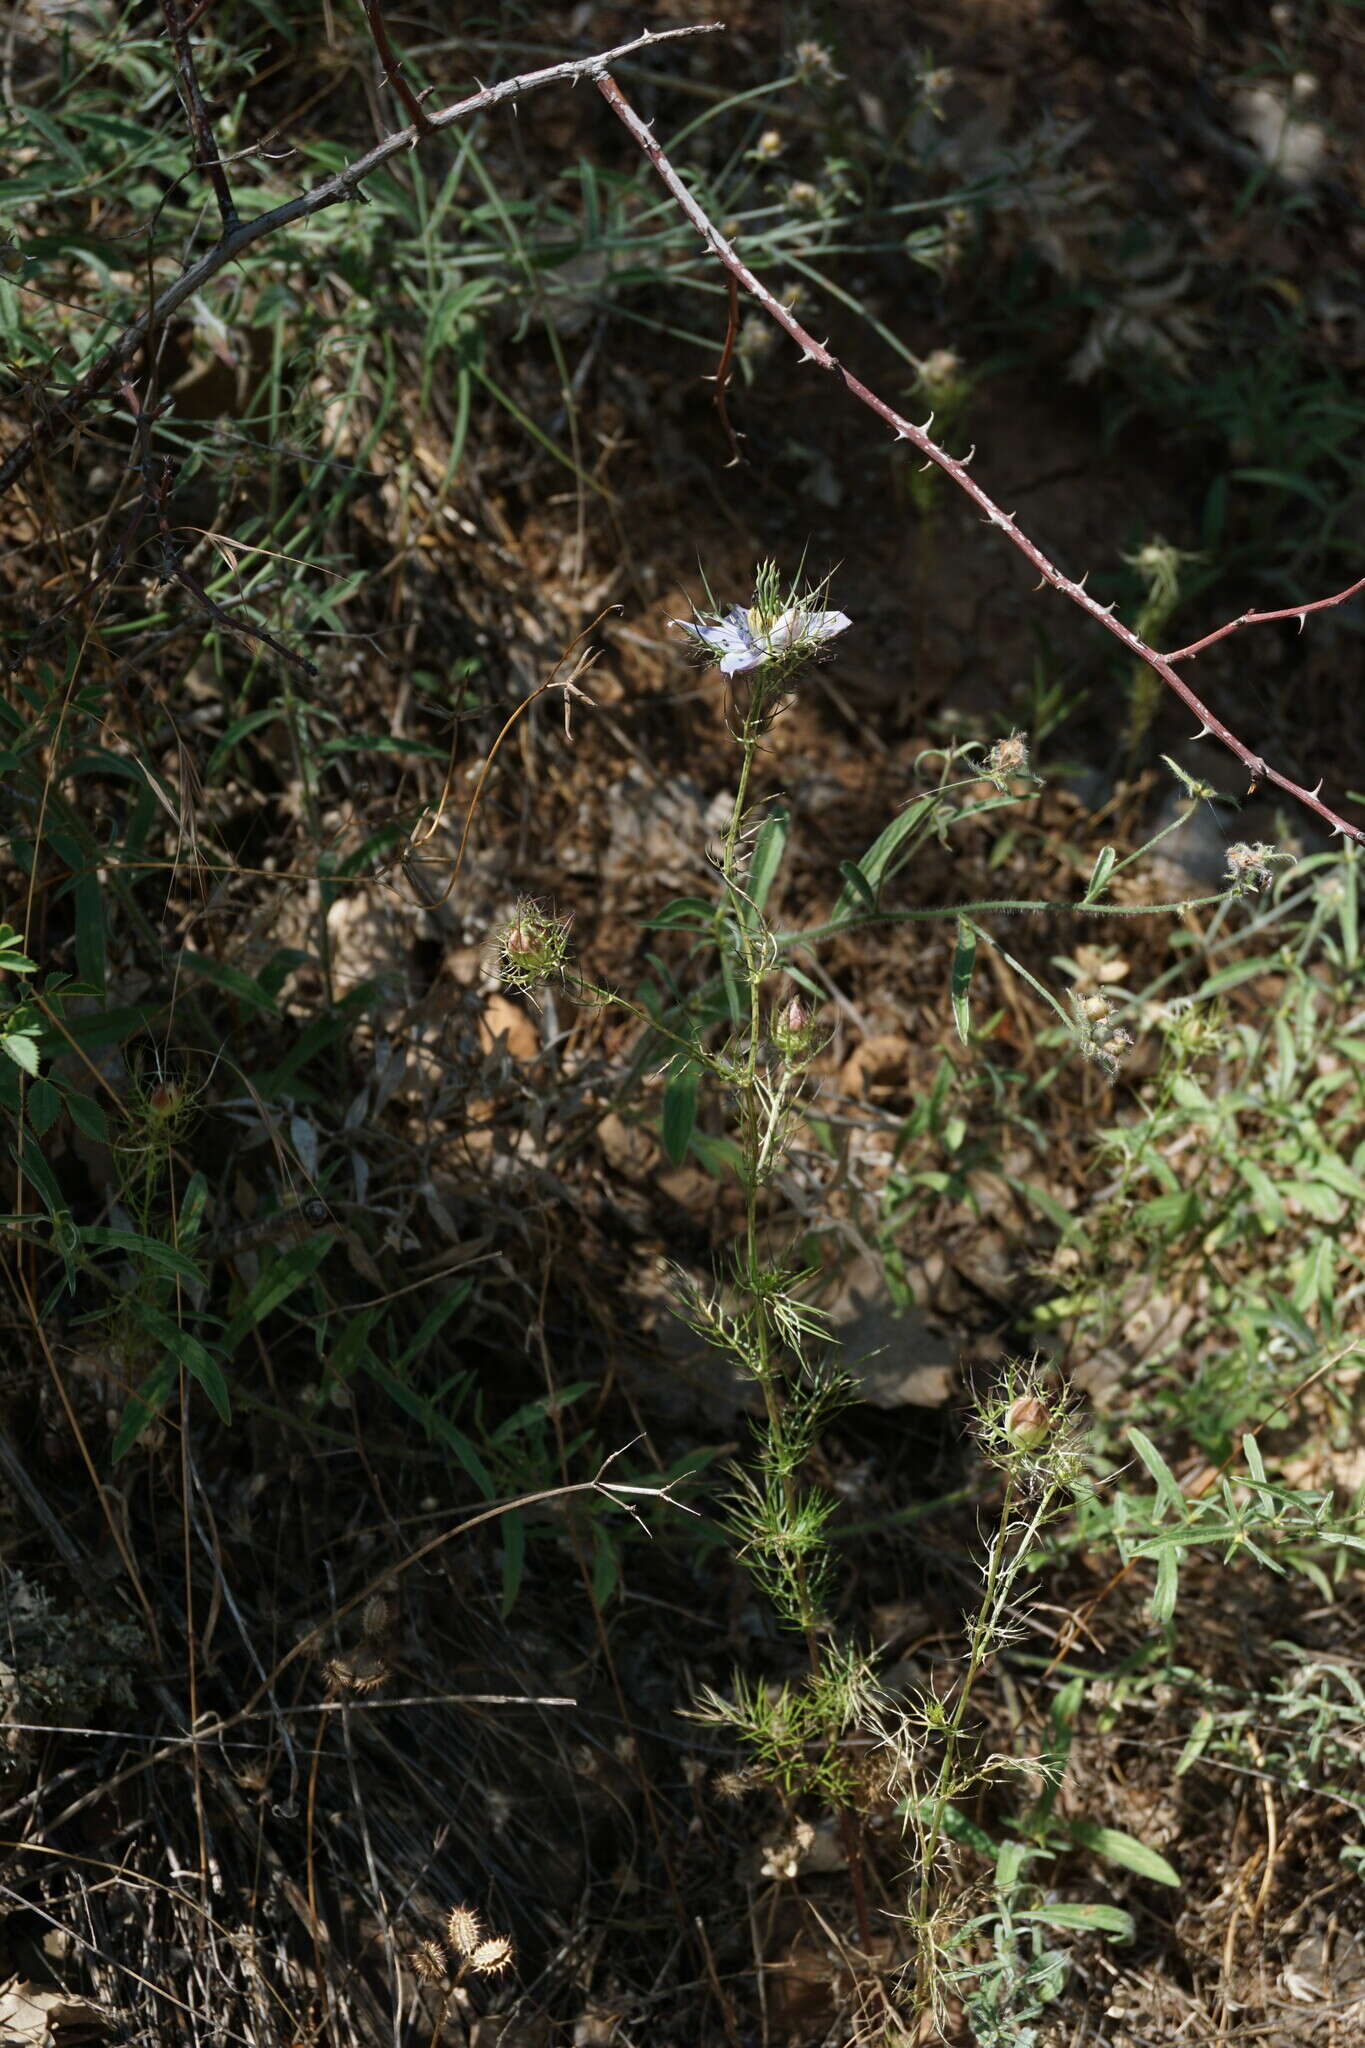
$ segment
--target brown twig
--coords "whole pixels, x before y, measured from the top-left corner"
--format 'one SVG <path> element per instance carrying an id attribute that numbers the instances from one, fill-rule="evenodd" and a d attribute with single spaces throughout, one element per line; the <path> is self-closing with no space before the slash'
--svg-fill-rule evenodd
<path id="1" fill-rule="evenodd" d="M 432 124 L 421 103 L 423 95 L 415 94 L 402 74 L 401 61 L 392 48 L 379 0 L 362 0 L 365 16 L 383 68 L 383 82 L 392 85 L 419 135 L 429 130 Z"/>
<path id="2" fill-rule="evenodd" d="M 738 330 L 738 290 L 734 275 L 728 277 L 728 305 L 727 328 L 720 359 L 714 378 L 715 385 L 714 404 L 731 449 L 731 467 L 740 465 L 743 460 L 735 431 L 729 418 L 726 397 L 732 373 L 735 347 Z"/>
<path id="3" fill-rule="evenodd" d="M 1278 610 L 1268 611 L 1249 610 L 1203 638 L 1183 648 L 1166 654 L 1165 660 L 1171 663 L 1196 656 L 1206 648 L 1248 625 L 1298 618 L 1301 632 L 1308 613 L 1329 609 L 1345 602 L 1365 588 L 1365 576 L 1333 596 Z"/>
<path id="4" fill-rule="evenodd" d="M 1271 783 L 1324 820 L 1334 832 L 1365 845 L 1365 831 L 1348 822 L 1320 799 L 1321 782 L 1310 791 L 1270 765 L 1249 747 L 1202 701 L 1172 666 L 1173 657 L 1163 657 L 1115 615 L 1115 606 L 1102 606 L 1084 590 L 1086 578 L 1069 579 L 967 473 L 971 456 L 956 460 L 931 439 L 932 414 L 924 426 L 916 426 L 890 407 L 817 342 L 744 263 L 679 177 L 652 133 L 620 91 L 604 58 L 592 73 L 596 87 L 652 164 L 688 219 L 727 270 L 799 346 L 804 360 L 839 377 L 846 390 L 932 463 L 945 472 L 1037 570 L 1041 578 L 1068 597 L 1122 643 L 1130 654 L 1153 669 L 1201 722 L 1197 737 L 1214 737 L 1245 766 L 1253 782 Z M 1352 594 L 1348 591 L 1294 611 L 1326 608 Z M 1208 638 L 1215 639 L 1260 615 L 1247 616 Z"/>
<path id="5" fill-rule="evenodd" d="M 595 75 L 602 67 L 657 45 L 719 30 L 719 23 L 699 23 L 640 35 L 606 53 L 567 61 L 498 82 L 430 117 L 424 130 L 414 126 L 385 137 L 367 152 L 309 191 L 236 225 L 168 286 L 148 312 L 129 325 L 23 440 L 16 445 L 0 465 L 0 492 L 18 480 L 94 396 L 106 388 L 153 328 L 163 326 L 178 309 L 220 271 L 258 241 L 333 206 L 358 199 L 360 183 L 393 158 L 436 133 L 482 111 L 548 85 Z"/>
<path id="6" fill-rule="evenodd" d="M 207 174 L 218 204 L 223 236 L 229 235 L 238 224 L 239 218 L 213 134 L 197 73 L 188 26 L 175 0 L 161 0 L 167 33 L 175 53 L 181 96 L 190 128 L 195 152 L 195 166 Z"/>

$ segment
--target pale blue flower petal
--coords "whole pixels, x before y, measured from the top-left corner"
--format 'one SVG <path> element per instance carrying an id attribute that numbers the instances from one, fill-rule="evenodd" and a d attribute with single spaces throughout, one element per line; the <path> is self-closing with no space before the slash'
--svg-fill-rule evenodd
<path id="1" fill-rule="evenodd" d="M 767 650 L 756 640 L 749 626 L 746 609 L 736 606 L 724 618 L 707 623 L 679 620 L 668 622 L 689 632 L 717 655 L 722 672 L 728 675 L 744 672 L 759 666 L 768 658 Z"/>
<path id="2" fill-rule="evenodd" d="M 820 645 L 846 629 L 852 622 L 841 612 L 816 611 L 798 606 L 790 607 L 775 620 L 766 637 L 770 651 L 774 654 L 784 652 L 795 644 Z"/>

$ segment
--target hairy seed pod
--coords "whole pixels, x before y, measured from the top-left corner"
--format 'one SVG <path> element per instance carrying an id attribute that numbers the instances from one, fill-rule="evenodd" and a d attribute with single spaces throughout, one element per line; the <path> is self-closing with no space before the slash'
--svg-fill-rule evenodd
<path id="1" fill-rule="evenodd" d="M 441 1944 L 434 1940 L 424 1940 L 409 1952 L 408 1960 L 415 1975 L 427 1982 L 442 1982 L 447 1974 L 447 1956 Z"/>
<path id="2" fill-rule="evenodd" d="M 484 1929 L 477 1913 L 467 1906 L 457 1905 L 450 1909 L 446 1925 L 447 1936 L 453 1949 L 463 1957 L 472 1957 L 485 1940 Z"/>

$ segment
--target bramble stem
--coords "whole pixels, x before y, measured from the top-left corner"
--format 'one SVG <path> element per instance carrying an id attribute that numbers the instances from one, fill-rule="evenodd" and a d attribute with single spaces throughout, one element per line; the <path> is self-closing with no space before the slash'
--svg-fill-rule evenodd
<path id="1" fill-rule="evenodd" d="M 969 458 L 955 459 L 931 439 L 927 426 L 916 426 L 882 400 L 812 336 L 741 259 L 687 187 L 652 134 L 610 76 L 605 58 L 593 76 L 598 90 L 652 164 L 681 209 L 728 272 L 802 350 L 802 360 L 834 374 L 852 396 L 951 478 L 1041 575 L 1123 644 L 1130 654 L 1153 669 L 1200 721 L 1199 737 L 1214 737 L 1246 767 L 1254 783 L 1269 782 L 1323 819 L 1336 832 L 1365 846 L 1365 833 L 1322 802 L 1319 793 L 1296 783 L 1253 751 L 1204 703 L 1172 666 L 1172 658 L 1162 656 L 1114 614 L 1114 608 L 1102 606 L 1084 590 L 1085 579 L 1069 579 L 968 474 Z M 1285 616 L 1338 604 L 1365 585 L 1365 578 L 1346 591 L 1285 614 L 1247 614 L 1181 653 L 1182 657 L 1263 616 Z"/>

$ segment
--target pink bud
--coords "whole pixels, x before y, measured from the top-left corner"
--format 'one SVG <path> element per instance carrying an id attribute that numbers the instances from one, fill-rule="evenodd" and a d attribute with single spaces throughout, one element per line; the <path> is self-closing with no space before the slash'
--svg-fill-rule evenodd
<path id="1" fill-rule="evenodd" d="M 1052 1419 L 1044 1403 L 1035 1396 L 1025 1395 L 1017 1398 L 1008 1409 L 1005 1419 L 1005 1431 L 1012 1445 L 1021 1450 L 1035 1450 L 1044 1442 L 1051 1431 Z"/>

